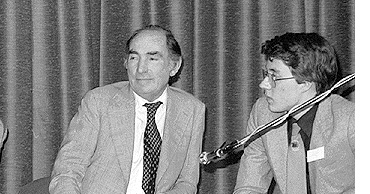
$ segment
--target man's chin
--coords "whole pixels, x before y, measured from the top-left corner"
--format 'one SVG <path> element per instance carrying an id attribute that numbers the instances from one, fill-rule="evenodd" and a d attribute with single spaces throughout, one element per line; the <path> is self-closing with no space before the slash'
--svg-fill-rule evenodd
<path id="1" fill-rule="evenodd" d="M 269 103 L 268 106 L 268 108 L 271 112 L 276 113 L 280 113 L 285 112 L 285 110 L 281 110 L 281 109 L 275 106 L 271 103 Z"/>

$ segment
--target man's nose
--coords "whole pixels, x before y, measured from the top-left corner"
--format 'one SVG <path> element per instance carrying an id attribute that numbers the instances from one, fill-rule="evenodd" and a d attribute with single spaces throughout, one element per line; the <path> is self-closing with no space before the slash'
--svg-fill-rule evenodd
<path id="1" fill-rule="evenodd" d="M 261 82 L 259 85 L 260 88 L 265 89 L 271 89 L 272 87 L 269 81 L 269 78 L 266 76 Z"/>
<path id="2" fill-rule="evenodd" d="M 147 72 L 148 68 L 148 65 L 146 60 L 144 59 L 139 59 L 137 71 L 140 73 Z"/>

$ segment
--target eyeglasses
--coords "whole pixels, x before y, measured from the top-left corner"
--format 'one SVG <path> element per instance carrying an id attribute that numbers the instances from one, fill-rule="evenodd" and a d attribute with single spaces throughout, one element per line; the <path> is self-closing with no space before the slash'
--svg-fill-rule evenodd
<path id="1" fill-rule="evenodd" d="M 263 78 L 266 79 L 264 78 L 268 77 L 268 81 L 271 87 L 271 88 L 275 88 L 276 86 L 276 82 L 278 81 L 291 79 L 295 79 L 295 77 L 294 76 L 290 77 L 286 77 L 278 78 L 274 74 L 269 72 L 265 70 L 262 70 Z"/>

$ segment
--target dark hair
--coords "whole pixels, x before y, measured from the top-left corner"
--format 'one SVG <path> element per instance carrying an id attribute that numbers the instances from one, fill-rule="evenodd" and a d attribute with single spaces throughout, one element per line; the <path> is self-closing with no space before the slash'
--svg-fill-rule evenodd
<path id="1" fill-rule="evenodd" d="M 281 59 L 286 65 L 290 67 L 292 74 L 299 84 L 305 81 L 314 82 L 316 85 L 316 92 L 321 93 L 329 89 L 335 83 L 338 71 L 337 58 L 335 50 L 326 39 L 316 33 L 286 33 L 283 35 L 274 37 L 273 39 L 269 40 L 262 44 L 261 53 L 265 55 L 265 60 Z"/>
<path id="2" fill-rule="evenodd" d="M 130 53 L 129 52 L 131 42 L 140 32 L 147 31 L 157 31 L 164 32 L 164 33 L 166 37 L 166 43 L 168 51 L 170 55 L 171 60 L 176 61 L 180 61 L 178 60 L 182 59 L 181 49 L 177 41 L 170 30 L 164 28 L 158 25 L 148 25 L 143 28 L 136 30 L 131 37 L 127 40 L 126 45 L 126 54 Z M 170 77 L 169 82 L 170 85 L 178 80 L 180 76 L 182 69 L 183 64 L 179 64 L 181 65 L 179 70 L 178 71 L 175 75 Z"/>

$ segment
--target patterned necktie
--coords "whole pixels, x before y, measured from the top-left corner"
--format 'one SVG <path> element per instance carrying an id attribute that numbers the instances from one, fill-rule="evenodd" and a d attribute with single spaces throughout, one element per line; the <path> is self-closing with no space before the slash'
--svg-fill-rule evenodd
<path id="1" fill-rule="evenodd" d="M 155 182 L 157 169 L 158 167 L 160 151 L 162 141 L 158 130 L 155 121 L 155 115 L 158 108 L 162 103 L 161 101 L 154 103 L 147 103 L 143 105 L 147 108 L 147 122 L 144 134 L 144 145 L 143 168 L 143 172 L 142 187 L 145 193 L 146 194 L 154 194 L 155 188 Z"/>

